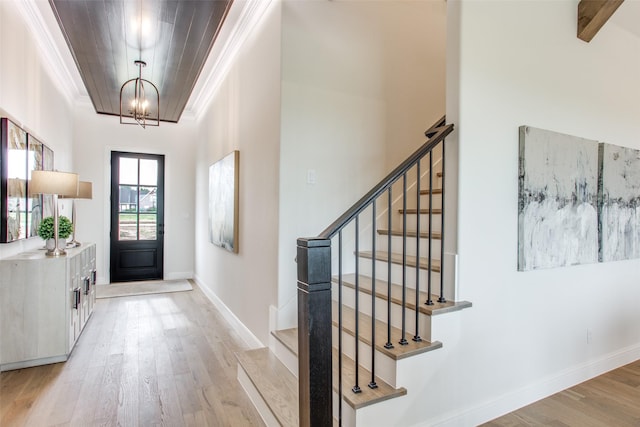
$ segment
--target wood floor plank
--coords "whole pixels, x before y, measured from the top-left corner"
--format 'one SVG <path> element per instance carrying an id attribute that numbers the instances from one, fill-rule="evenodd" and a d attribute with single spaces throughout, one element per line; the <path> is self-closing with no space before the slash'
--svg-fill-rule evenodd
<path id="1" fill-rule="evenodd" d="M 264 423 L 236 379 L 237 368 L 234 352 L 247 350 L 246 345 L 195 284 L 193 291 L 104 299 L 98 300 L 94 311 L 68 362 L 0 373 L 0 426 L 6 427 L 70 425 L 75 426 L 209 426 L 260 426 Z"/>
<path id="2" fill-rule="evenodd" d="M 614 426 L 619 427 L 640 427 L 640 359 L 632 363 L 558 393 L 484 424 L 485 427 L 536 426 L 540 425 L 563 427 L 567 426 L 604 427 Z"/>

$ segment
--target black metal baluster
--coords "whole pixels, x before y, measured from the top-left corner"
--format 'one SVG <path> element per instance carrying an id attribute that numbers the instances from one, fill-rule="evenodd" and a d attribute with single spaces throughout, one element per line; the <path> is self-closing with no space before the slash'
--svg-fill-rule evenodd
<path id="1" fill-rule="evenodd" d="M 406 286 L 407 286 L 406 281 L 407 257 L 407 217 L 407 193 L 406 195 L 407 180 L 406 171 L 403 175 L 403 241 L 402 264 L 402 316 L 401 321 L 402 325 L 401 338 L 399 342 L 400 345 L 406 345 L 409 343 L 406 339 Z"/>
<path id="2" fill-rule="evenodd" d="M 342 266 L 342 252 L 343 248 L 342 235 L 342 230 L 340 230 L 338 234 L 338 280 L 338 304 L 339 308 L 338 313 L 338 425 L 342 427 L 342 397 L 343 393 L 342 386 L 342 369 L 343 359 L 342 342 L 343 320 L 343 307 L 342 303 L 343 299 L 342 290 L 343 283 Z"/>
<path id="3" fill-rule="evenodd" d="M 428 277 L 427 281 L 428 285 L 426 305 L 434 305 L 432 298 L 432 285 L 431 281 L 432 269 L 432 240 L 433 236 L 432 229 L 432 222 L 433 212 L 431 208 L 433 205 L 432 199 L 433 189 L 433 150 L 429 152 L 429 160 L 430 164 L 429 169 L 429 204 L 428 227 L 429 231 L 428 242 Z"/>
<path id="4" fill-rule="evenodd" d="M 359 393 L 362 391 L 359 385 L 359 308 L 359 214 L 355 218 L 355 332 L 355 362 L 354 360 L 355 368 L 355 384 L 351 390 L 355 393 Z"/>
<path id="5" fill-rule="evenodd" d="M 417 202 L 416 235 L 416 278 L 415 301 L 415 333 L 412 339 L 413 341 L 418 342 L 423 341 L 419 334 L 419 310 L 420 276 L 420 236 L 421 216 L 420 212 L 421 204 L 421 162 L 419 159 L 416 164 L 417 170 L 417 182 L 416 186 Z"/>
<path id="6" fill-rule="evenodd" d="M 387 237 L 388 249 L 387 253 L 388 255 L 387 264 L 388 268 L 387 287 L 387 341 L 384 346 L 387 349 L 392 349 L 394 347 L 391 341 L 391 281 L 392 265 L 391 261 L 392 245 L 392 189 L 389 185 L 388 192 L 388 232 Z"/>
<path id="7" fill-rule="evenodd" d="M 441 161 L 442 167 L 441 205 L 441 240 L 440 263 L 440 297 L 438 298 L 438 302 L 443 303 L 447 302 L 444 296 L 444 240 L 445 236 L 444 232 L 445 222 L 445 154 L 445 140 L 442 140 L 442 157 Z"/>
<path id="8" fill-rule="evenodd" d="M 372 283 L 371 300 L 372 298 L 371 316 L 372 320 L 371 331 L 371 380 L 367 387 L 374 389 L 378 387 L 378 386 L 375 380 L 375 347 L 376 339 L 375 335 L 376 317 L 376 312 L 375 308 L 376 302 L 376 202 L 375 198 L 372 202 L 372 250 L 373 254 L 372 261 L 372 275 L 371 277 Z"/>

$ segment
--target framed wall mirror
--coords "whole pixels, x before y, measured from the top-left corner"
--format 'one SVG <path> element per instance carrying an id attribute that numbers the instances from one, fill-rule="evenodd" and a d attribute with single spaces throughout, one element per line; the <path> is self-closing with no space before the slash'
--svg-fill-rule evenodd
<path id="1" fill-rule="evenodd" d="M 1 172 L 0 183 L 2 190 L 2 199 L 0 203 L 2 207 L 0 228 L 1 232 L 0 242 L 6 243 L 27 237 L 27 162 L 28 156 L 26 132 L 7 118 L 2 118 L 0 123 L 1 131 Z"/>
<path id="2" fill-rule="evenodd" d="M 27 237 L 33 237 L 37 236 L 38 228 L 43 217 L 43 195 L 39 194 L 34 195 L 29 193 L 27 199 Z M 27 181 L 30 182 L 32 172 L 38 170 L 43 170 L 44 163 L 43 154 L 43 144 L 29 133 L 28 135 Z"/>
<path id="3" fill-rule="evenodd" d="M 42 218 L 53 215 L 53 196 L 29 195 L 28 190 L 29 180 L 33 170 L 53 170 L 53 151 L 37 139 L 7 118 L 0 118 L 0 243 L 8 243 L 21 239 L 37 236 L 38 227 Z"/>

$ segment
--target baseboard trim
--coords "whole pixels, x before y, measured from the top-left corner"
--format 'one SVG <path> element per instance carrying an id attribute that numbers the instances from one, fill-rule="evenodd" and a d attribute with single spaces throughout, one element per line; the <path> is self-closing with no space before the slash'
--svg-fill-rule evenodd
<path id="1" fill-rule="evenodd" d="M 556 375 L 550 376 L 542 380 L 471 408 L 455 411 L 418 425 L 425 426 L 446 426 L 477 425 L 487 422 L 578 384 L 640 359 L 640 343 L 608 354 L 596 360 L 587 362 L 565 370 Z"/>
<path id="2" fill-rule="evenodd" d="M 29 368 L 44 365 L 56 363 L 65 362 L 69 358 L 65 355 L 55 356 L 42 358 L 23 361 L 17 362 L 13 362 L 7 363 L 0 365 L 0 372 L 3 372 L 13 370 Z"/>
<path id="3" fill-rule="evenodd" d="M 220 298 L 208 287 L 204 283 L 197 275 L 194 275 L 193 279 L 197 285 L 212 303 L 221 313 L 225 319 L 229 322 L 234 329 L 240 336 L 250 349 L 262 348 L 266 346 L 246 327 Z"/>

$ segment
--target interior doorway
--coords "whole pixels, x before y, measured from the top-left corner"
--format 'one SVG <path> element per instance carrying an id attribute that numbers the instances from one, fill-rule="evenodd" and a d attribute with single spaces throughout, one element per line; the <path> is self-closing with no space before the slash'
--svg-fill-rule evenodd
<path id="1" fill-rule="evenodd" d="M 112 151 L 111 156 L 111 183 L 110 282 L 116 282 L 163 279 L 164 196 L 164 155 L 158 155 Z"/>

